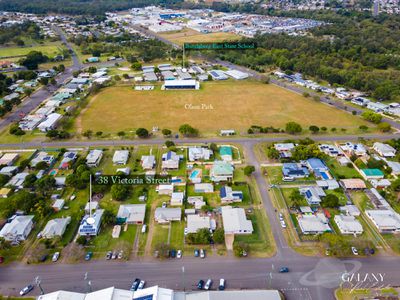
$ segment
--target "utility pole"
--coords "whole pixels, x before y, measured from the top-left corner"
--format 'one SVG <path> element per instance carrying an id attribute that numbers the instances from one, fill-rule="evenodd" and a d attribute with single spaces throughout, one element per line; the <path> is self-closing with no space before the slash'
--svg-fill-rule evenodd
<path id="1" fill-rule="evenodd" d="M 185 42 L 182 47 L 183 52 L 182 59 L 182 68 L 185 68 L 185 62 L 184 64 L 185 58 Z"/>
<path id="2" fill-rule="evenodd" d="M 41 279 L 38 275 L 35 279 L 35 283 L 38 288 L 39 288 L 41 292 L 40 292 L 42 296 L 44 293 L 44 291 L 41 285 Z"/>
<path id="3" fill-rule="evenodd" d="M 183 290 L 185 293 L 185 268 L 186 267 L 182 266 L 182 280 Z"/>

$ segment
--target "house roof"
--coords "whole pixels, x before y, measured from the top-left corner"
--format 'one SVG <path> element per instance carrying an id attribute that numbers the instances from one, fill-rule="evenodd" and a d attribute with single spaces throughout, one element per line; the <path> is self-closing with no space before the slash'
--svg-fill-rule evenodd
<path id="1" fill-rule="evenodd" d="M 342 232 L 352 232 L 354 233 L 363 231 L 363 228 L 361 224 L 354 216 L 350 215 L 335 215 L 334 219 L 339 228 Z"/>
<path id="2" fill-rule="evenodd" d="M 146 209 L 146 205 L 144 204 L 128 204 L 124 205 L 120 205 L 117 216 L 117 218 L 126 219 L 126 222 L 133 222 L 135 223 L 144 221 Z"/>
<path id="3" fill-rule="evenodd" d="M 216 176 L 221 175 L 232 175 L 233 173 L 234 168 L 233 167 L 230 163 L 222 161 L 215 161 L 212 167 L 213 174 Z"/>
<path id="4" fill-rule="evenodd" d="M 68 218 L 59 218 L 53 219 L 48 221 L 45 227 L 41 232 L 42 236 L 49 238 L 56 236 L 62 236 L 62 235 L 65 231 L 65 229 L 70 222 L 71 221 L 71 217 L 66 217 Z"/>
<path id="5" fill-rule="evenodd" d="M 167 207 L 167 208 L 158 207 L 155 211 L 155 219 L 160 220 L 171 220 L 181 218 L 181 212 L 182 212 L 180 208 L 171 208 Z"/>
<path id="6" fill-rule="evenodd" d="M 367 176 L 384 176 L 384 174 L 381 170 L 377 169 L 361 169 L 360 171 L 363 173 Z"/>
<path id="7" fill-rule="evenodd" d="M 234 208 L 230 206 L 224 206 L 221 208 L 222 212 L 222 216 L 224 228 L 225 233 L 246 232 L 253 232 L 253 226 L 251 221 L 246 219 L 246 217 L 245 212 L 243 208 Z"/>
<path id="8" fill-rule="evenodd" d="M 187 224 L 188 232 L 191 233 L 195 233 L 200 229 L 205 228 L 209 229 L 210 227 L 210 217 L 208 216 L 202 216 L 198 215 L 194 214 L 196 215 L 188 215 L 187 218 Z"/>

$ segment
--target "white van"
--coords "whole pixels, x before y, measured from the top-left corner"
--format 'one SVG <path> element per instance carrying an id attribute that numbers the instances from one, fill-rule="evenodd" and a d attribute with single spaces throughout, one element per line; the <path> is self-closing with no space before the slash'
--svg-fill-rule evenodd
<path id="1" fill-rule="evenodd" d="M 142 233 L 146 233 L 146 232 L 147 227 L 145 223 L 142 227 L 141 231 Z"/>

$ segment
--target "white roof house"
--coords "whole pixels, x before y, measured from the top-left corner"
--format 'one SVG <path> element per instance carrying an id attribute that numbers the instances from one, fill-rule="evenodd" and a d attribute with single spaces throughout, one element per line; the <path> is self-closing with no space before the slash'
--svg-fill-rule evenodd
<path id="1" fill-rule="evenodd" d="M 242 72 L 238 70 L 227 70 L 229 71 L 225 71 L 225 75 L 226 74 L 231 77 L 237 80 L 242 80 L 248 78 L 249 75 L 246 73 Z"/>
<path id="2" fill-rule="evenodd" d="M 101 160 L 103 156 L 103 150 L 102 150 L 94 149 L 96 150 L 91 150 L 86 157 L 86 165 L 89 167 L 98 167 Z"/>
<path id="3" fill-rule="evenodd" d="M 203 200 L 203 196 L 191 196 L 187 198 L 188 205 L 189 204 L 194 205 L 195 209 L 201 209 L 207 203 Z"/>
<path id="4" fill-rule="evenodd" d="M 146 205 L 144 204 L 126 204 L 124 205 L 120 205 L 117 216 L 117 218 L 125 223 L 130 224 L 143 224 L 145 216 L 146 209 Z"/>
<path id="5" fill-rule="evenodd" d="M 214 192 L 214 188 L 213 184 L 209 183 L 197 183 L 195 184 L 194 185 L 194 192 L 197 193 L 210 193 Z"/>
<path id="6" fill-rule="evenodd" d="M 351 234 L 355 235 L 364 233 L 363 232 L 363 228 L 361 224 L 354 216 L 348 215 L 335 215 L 334 219 L 339 229 L 342 234 Z"/>
<path id="7" fill-rule="evenodd" d="M 26 215 L 24 216 L 15 216 L 12 220 L 11 222 L 5 224 L 3 227 L 0 232 L 0 237 L 3 237 L 5 240 L 10 241 L 23 241 L 27 238 L 33 227 L 33 220 L 34 216 L 32 215 Z"/>
<path id="8" fill-rule="evenodd" d="M 5 154 L 1 156 L 0 161 L 0 165 L 5 165 L 9 166 L 11 165 L 18 159 L 19 155 L 18 153 L 5 153 Z"/>
<path id="9" fill-rule="evenodd" d="M 57 113 L 53 113 L 49 115 L 48 115 L 46 119 L 38 125 L 39 130 L 43 132 L 47 132 L 48 131 L 56 128 L 58 122 L 62 117 L 62 115 Z"/>
<path id="10" fill-rule="evenodd" d="M 366 214 L 371 220 L 381 233 L 390 233 L 399 232 L 400 230 L 400 215 L 397 213 L 393 211 L 388 209 L 389 210 L 366 210 L 365 212 Z"/>
<path id="11" fill-rule="evenodd" d="M 156 163 L 155 156 L 151 155 L 147 156 L 142 156 L 141 159 L 142 168 L 145 170 L 152 170 L 155 166 Z"/>
<path id="12" fill-rule="evenodd" d="M 99 202 L 95 201 L 90 201 L 92 202 L 87 202 L 85 206 L 85 212 L 88 213 L 91 211 L 89 210 L 97 210 L 99 206 Z"/>
<path id="13" fill-rule="evenodd" d="M 181 219 L 181 212 L 182 214 L 181 208 L 167 208 L 158 207 L 155 211 L 155 221 L 161 224 L 170 223 L 168 222 L 175 221 L 180 221 Z"/>
<path id="14" fill-rule="evenodd" d="M 127 150 L 116 150 L 113 156 L 113 164 L 116 165 L 124 165 L 127 163 L 129 156 L 129 151 Z"/>
<path id="15" fill-rule="evenodd" d="M 64 207 L 65 201 L 64 199 L 58 199 L 53 203 L 52 207 L 55 211 L 59 211 L 60 210 Z"/>
<path id="16" fill-rule="evenodd" d="M 168 151 L 168 152 L 163 154 L 162 157 L 162 169 L 179 169 L 180 156 L 176 154 L 176 153 L 172 151 Z"/>
<path id="17" fill-rule="evenodd" d="M 326 232 L 330 232 L 332 231 L 325 216 L 321 213 L 317 213 L 316 215 L 308 215 L 310 214 L 298 216 L 298 222 L 303 234 L 320 234 Z"/>
<path id="18" fill-rule="evenodd" d="M 197 214 L 193 214 L 195 215 L 188 215 L 187 218 L 187 232 L 190 233 L 196 233 L 199 229 L 203 229 L 204 228 L 209 229 L 211 228 L 210 221 L 210 217 L 208 216 L 201 216 Z"/>
<path id="19" fill-rule="evenodd" d="M 380 155 L 384 157 L 395 157 L 396 153 L 396 150 L 391 146 L 390 145 L 378 142 L 375 142 L 373 146 L 373 149 Z"/>
<path id="20" fill-rule="evenodd" d="M 173 192 L 171 196 L 170 205 L 173 206 L 181 206 L 183 204 L 184 196 L 184 192 Z"/>
<path id="21" fill-rule="evenodd" d="M 19 173 L 12 177 L 7 184 L 7 186 L 13 186 L 18 188 L 22 188 L 26 177 L 30 174 L 26 172 L 22 173 Z"/>
<path id="22" fill-rule="evenodd" d="M 188 150 L 188 157 L 189 161 L 208 160 L 210 159 L 213 153 L 214 152 L 210 149 L 201 147 L 189 147 Z"/>
<path id="23" fill-rule="evenodd" d="M 253 234 L 253 226 L 251 221 L 246 219 L 245 209 L 241 208 L 234 208 L 230 206 L 221 207 L 224 230 L 225 234 Z"/>
<path id="24" fill-rule="evenodd" d="M 392 169 L 392 174 L 395 175 L 399 175 L 400 173 L 400 164 L 399 162 L 391 161 L 387 161 L 387 165 Z"/>
<path id="25" fill-rule="evenodd" d="M 348 215 L 355 216 L 360 216 L 360 211 L 357 207 L 357 206 L 352 204 L 350 205 L 340 206 L 339 209 L 342 212 Z"/>
<path id="26" fill-rule="evenodd" d="M 174 188 L 175 187 L 171 184 L 160 184 L 156 189 L 159 195 L 172 195 Z"/>
<path id="27" fill-rule="evenodd" d="M 102 209 L 98 209 L 92 214 L 92 218 L 96 221 L 92 224 L 89 224 L 87 221 L 90 215 L 88 214 L 84 216 L 79 227 L 79 231 L 78 232 L 80 236 L 86 236 L 88 235 L 93 236 L 97 235 L 100 229 L 101 221 L 104 210 Z"/>
<path id="28" fill-rule="evenodd" d="M 59 218 L 53 219 L 48 221 L 44 229 L 40 233 L 43 238 L 51 239 L 57 236 L 61 237 L 64 233 L 68 224 L 69 224 L 71 220 L 71 216 L 66 218 Z"/>

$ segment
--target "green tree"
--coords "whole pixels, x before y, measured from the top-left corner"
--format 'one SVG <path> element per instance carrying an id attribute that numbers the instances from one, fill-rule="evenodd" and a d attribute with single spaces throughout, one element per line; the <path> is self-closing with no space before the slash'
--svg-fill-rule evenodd
<path id="1" fill-rule="evenodd" d="M 48 168 L 50 166 L 46 163 L 48 162 L 42 161 L 38 162 L 35 166 L 35 169 L 38 170 L 44 170 Z"/>
<path id="2" fill-rule="evenodd" d="M 310 131 L 314 134 L 318 133 L 320 129 L 318 126 L 313 125 L 312 124 L 309 128 Z"/>
<path id="3" fill-rule="evenodd" d="M 250 176 L 254 171 L 255 173 L 255 167 L 251 165 L 249 165 L 244 168 L 244 173 L 246 176 Z"/>
<path id="4" fill-rule="evenodd" d="M 328 194 L 323 198 L 321 202 L 321 206 L 327 208 L 327 207 L 331 208 L 335 208 L 339 206 L 339 199 L 336 195 L 332 194 Z"/>
<path id="5" fill-rule="evenodd" d="M 240 257 L 247 256 L 249 252 L 250 248 L 248 244 L 243 242 L 234 242 L 233 248 L 234 254 L 236 257 Z"/>
<path id="6" fill-rule="evenodd" d="M 143 128 L 138 128 L 136 131 L 136 135 L 141 138 L 145 138 L 149 137 L 149 133 L 147 129 Z"/>
<path id="7" fill-rule="evenodd" d="M 172 133 L 172 131 L 168 129 L 162 129 L 162 134 L 165 136 L 170 136 Z"/>
<path id="8" fill-rule="evenodd" d="M 179 127 L 179 131 L 183 136 L 188 137 L 194 137 L 198 136 L 199 133 L 197 129 L 194 128 L 188 124 L 184 124 Z"/>
<path id="9" fill-rule="evenodd" d="M 292 134 L 297 134 L 302 132 L 302 128 L 301 125 L 295 122 L 288 122 L 285 127 L 286 134 L 287 133 Z"/>
<path id="10" fill-rule="evenodd" d="M 171 148 L 169 147 L 174 147 L 175 145 L 176 144 L 172 141 L 168 140 L 165 142 L 166 147 Z"/>
<path id="11" fill-rule="evenodd" d="M 383 132 L 387 132 L 391 131 L 391 125 L 389 123 L 385 122 L 380 122 L 382 123 L 379 123 L 377 127 L 378 127 L 379 130 Z"/>
<path id="12" fill-rule="evenodd" d="M 223 244 L 225 241 L 225 236 L 224 229 L 221 227 L 220 227 L 216 229 L 213 234 L 213 239 L 215 243 L 219 244 Z"/>
<path id="13" fill-rule="evenodd" d="M 292 191 L 289 197 L 289 203 L 290 207 L 299 207 L 305 204 L 305 200 L 303 196 L 301 195 L 299 190 L 297 189 Z"/>
<path id="14" fill-rule="evenodd" d="M 280 154 L 278 150 L 276 149 L 274 149 L 276 148 L 272 146 L 267 149 L 267 154 L 268 158 L 273 159 L 278 159 L 280 158 Z"/>
<path id="15" fill-rule="evenodd" d="M 382 115 L 369 111 L 364 111 L 361 115 L 364 119 L 373 123 L 378 124 L 380 123 L 382 119 Z"/>
<path id="16" fill-rule="evenodd" d="M 25 188 L 32 188 L 34 185 L 37 179 L 36 175 L 34 174 L 30 174 L 26 176 L 24 181 L 23 186 Z"/>
<path id="17" fill-rule="evenodd" d="M 113 198 L 119 201 L 125 200 L 128 197 L 129 193 L 129 188 L 125 185 L 112 185 L 111 190 L 111 194 Z"/>

